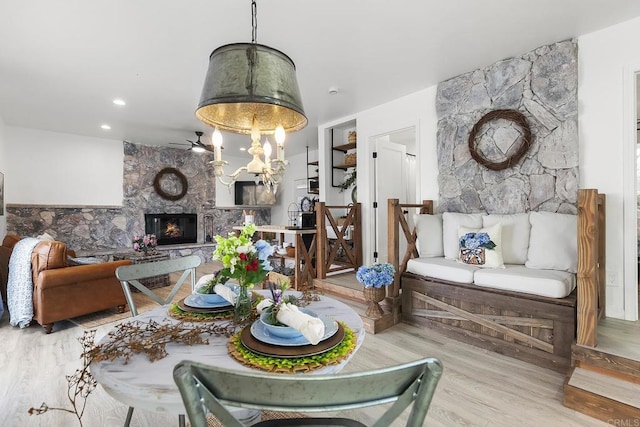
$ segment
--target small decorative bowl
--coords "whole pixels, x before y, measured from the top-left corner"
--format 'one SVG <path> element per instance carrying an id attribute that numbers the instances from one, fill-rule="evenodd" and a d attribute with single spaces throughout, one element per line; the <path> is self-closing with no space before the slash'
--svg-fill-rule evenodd
<path id="1" fill-rule="evenodd" d="M 287 339 L 296 338 L 302 336 L 302 333 L 294 328 L 293 327 L 281 325 L 277 326 L 270 323 L 267 319 L 269 313 L 263 312 L 260 316 L 260 321 L 264 326 L 268 333 L 281 338 L 289 338 Z M 314 312 L 300 307 L 300 311 L 315 317 L 316 315 Z"/>
<path id="2" fill-rule="evenodd" d="M 226 301 L 223 297 L 215 293 L 209 294 L 198 293 L 197 290 L 195 294 L 202 303 L 209 304 L 215 304 L 222 303 Z M 225 285 L 233 291 L 237 295 L 239 292 L 238 285 L 234 283 L 226 283 Z"/>
<path id="3" fill-rule="evenodd" d="M 221 296 L 215 293 L 211 294 L 208 294 L 196 293 L 197 296 L 200 301 L 204 303 L 211 304 L 221 303 L 225 301 L 225 299 Z"/>

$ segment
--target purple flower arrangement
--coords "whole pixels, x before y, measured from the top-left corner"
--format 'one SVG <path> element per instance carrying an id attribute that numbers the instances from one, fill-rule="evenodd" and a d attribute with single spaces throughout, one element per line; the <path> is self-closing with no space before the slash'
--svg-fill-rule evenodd
<path id="1" fill-rule="evenodd" d="M 155 234 L 146 234 L 148 235 L 141 236 L 135 235 L 132 242 L 134 251 L 138 252 L 142 252 L 146 253 L 150 251 L 154 251 L 157 244 L 157 240 Z"/>

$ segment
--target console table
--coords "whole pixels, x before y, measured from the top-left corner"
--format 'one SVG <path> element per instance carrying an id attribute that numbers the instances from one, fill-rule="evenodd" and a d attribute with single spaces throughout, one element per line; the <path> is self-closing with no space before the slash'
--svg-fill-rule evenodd
<path id="1" fill-rule="evenodd" d="M 265 233 L 273 233 L 279 236 L 280 243 L 283 243 L 285 235 L 294 235 L 295 252 L 294 256 L 282 255 L 276 253 L 272 254 L 274 258 L 283 260 L 290 259 L 294 260 L 294 279 L 292 285 L 295 290 L 300 290 L 305 282 L 309 287 L 313 287 L 313 280 L 316 276 L 315 260 L 316 254 L 316 229 L 291 229 L 284 226 L 271 225 L 256 226 L 256 231 L 260 233 L 262 239 Z M 308 250 L 302 236 L 313 236 Z M 242 226 L 234 226 L 233 230 L 241 230 Z"/>
<path id="2" fill-rule="evenodd" d="M 169 253 L 158 253 L 145 255 L 144 253 L 136 252 L 124 252 L 122 253 L 117 253 L 112 255 L 114 261 L 121 260 L 129 260 L 134 264 L 138 264 L 161 261 L 170 259 Z M 145 279 L 140 279 L 140 283 L 150 289 L 167 286 L 170 286 L 170 279 L 169 275 L 159 275 L 161 276 L 156 276 Z M 133 288 L 132 291 L 139 292 L 137 289 Z"/>

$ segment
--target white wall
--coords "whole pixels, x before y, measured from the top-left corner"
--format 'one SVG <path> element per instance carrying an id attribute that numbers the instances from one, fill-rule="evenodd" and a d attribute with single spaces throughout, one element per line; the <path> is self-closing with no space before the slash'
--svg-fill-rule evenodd
<path id="1" fill-rule="evenodd" d="M 362 203 L 363 241 L 363 262 L 367 264 L 373 262 L 373 227 L 372 196 L 371 191 L 373 180 L 370 160 L 372 143 L 376 136 L 415 126 L 418 137 L 416 156 L 419 165 L 417 172 L 419 183 L 417 187 L 418 200 L 429 199 L 436 200 L 439 194 L 437 178 L 438 174 L 436 147 L 437 117 L 435 109 L 435 100 L 437 87 L 434 86 L 343 119 L 321 125 L 319 129 L 319 144 L 322 148 L 331 143 L 324 138 L 324 129 L 355 118 L 357 122 L 358 143 L 357 156 L 358 172 L 357 187 L 358 201 Z M 324 179 L 321 174 L 321 185 L 330 185 L 330 180 Z M 386 232 L 386 223 L 382 227 L 378 232 Z M 389 179 L 394 179 L 392 171 L 390 171 Z M 386 204 L 378 208 L 386 209 Z M 324 161 L 320 158 L 321 166 Z"/>
<path id="2" fill-rule="evenodd" d="M 635 152 L 635 72 L 640 70 L 640 51 L 637 44 L 640 39 L 640 18 L 582 36 L 578 39 L 579 49 L 579 76 L 580 182 L 581 188 L 596 188 L 607 195 L 607 266 L 607 316 L 637 320 L 637 272 L 635 219 L 636 209 L 634 168 Z"/>
<path id="3" fill-rule="evenodd" d="M 6 140 L 4 135 L 5 131 L 5 126 L 2 117 L 0 117 L 0 173 L 3 173 L 6 180 L 6 168 L 8 163 L 7 159 Z M 6 234 L 6 207 L 3 206 L 4 215 L 0 216 L 0 243 Z M 6 184 L 3 193 L 5 194 L 4 199 L 6 204 Z"/>
<path id="4" fill-rule="evenodd" d="M 6 157 L 12 159 L 4 165 L 5 177 L 6 203 L 17 204 L 24 204 L 84 206 L 121 206 L 123 198 L 123 141 L 89 137 L 31 129 L 5 126 L 4 144 Z"/>

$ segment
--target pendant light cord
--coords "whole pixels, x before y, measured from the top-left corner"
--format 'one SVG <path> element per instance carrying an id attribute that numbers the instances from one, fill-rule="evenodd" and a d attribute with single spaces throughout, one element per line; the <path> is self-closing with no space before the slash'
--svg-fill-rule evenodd
<path id="1" fill-rule="evenodd" d="M 252 20 L 252 43 L 255 44 L 257 40 L 257 5 L 255 0 L 252 0 L 251 4 Z"/>
<path id="2" fill-rule="evenodd" d="M 247 58 L 249 66 L 248 69 L 248 73 L 246 77 L 245 86 L 249 95 L 254 96 L 255 84 L 254 78 L 255 80 L 254 70 L 256 66 L 257 54 L 256 46 L 257 32 L 257 8 L 256 1 L 252 0 L 251 4 L 252 18 L 252 44 L 246 51 Z M 254 126 L 256 119 L 254 115 Z"/>

